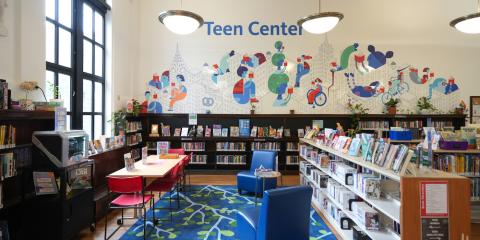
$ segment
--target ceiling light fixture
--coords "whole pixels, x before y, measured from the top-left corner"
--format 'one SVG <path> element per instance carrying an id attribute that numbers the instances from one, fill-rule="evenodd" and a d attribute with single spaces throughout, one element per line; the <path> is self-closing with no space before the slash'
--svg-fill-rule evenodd
<path id="1" fill-rule="evenodd" d="M 479 34 L 480 32 L 480 0 L 478 0 L 477 5 L 477 12 L 475 13 L 460 17 L 455 19 L 450 22 L 450 26 L 456 28 L 458 31 L 469 34 Z"/>
<path id="2" fill-rule="evenodd" d="M 297 24 L 307 31 L 313 34 L 320 34 L 325 33 L 333 29 L 344 17 L 342 13 L 336 12 L 321 12 L 321 0 L 319 0 L 319 13 L 308 16 L 298 20 Z"/>
<path id="3" fill-rule="evenodd" d="M 183 10 L 169 10 L 160 13 L 158 18 L 160 22 L 166 26 L 169 30 L 177 34 L 184 35 L 190 34 L 202 26 L 204 22 L 203 18 L 199 15 L 195 13 L 189 11 Z M 183 4 L 181 0 L 181 9 Z"/>

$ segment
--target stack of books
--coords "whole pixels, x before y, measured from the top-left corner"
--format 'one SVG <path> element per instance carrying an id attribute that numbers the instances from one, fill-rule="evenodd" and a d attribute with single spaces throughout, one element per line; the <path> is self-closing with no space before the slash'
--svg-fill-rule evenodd
<path id="1" fill-rule="evenodd" d="M 6 148 L 10 148 L 15 147 L 16 141 L 16 128 L 11 125 L 0 125 L 0 149 Z"/>

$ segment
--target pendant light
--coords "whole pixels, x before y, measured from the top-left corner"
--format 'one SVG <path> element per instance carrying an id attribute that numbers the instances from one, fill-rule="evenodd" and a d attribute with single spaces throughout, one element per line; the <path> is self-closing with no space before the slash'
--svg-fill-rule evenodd
<path id="1" fill-rule="evenodd" d="M 456 28 L 458 31 L 469 34 L 476 34 L 480 33 L 480 0 L 478 0 L 477 5 L 477 12 L 475 13 L 460 17 L 455 19 L 450 22 L 450 26 Z"/>
<path id="2" fill-rule="evenodd" d="M 160 13 L 158 18 L 161 23 L 165 25 L 165 27 L 174 33 L 182 35 L 186 35 L 192 33 L 203 25 L 204 21 L 202 17 L 195 13 L 189 11 L 183 10 L 169 10 Z M 181 9 L 183 6 L 182 0 L 181 0 Z"/>
<path id="3" fill-rule="evenodd" d="M 321 12 L 321 0 L 319 0 L 319 13 L 314 14 L 303 18 L 298 20 L 297 24 L 307 31 L 313 34 L 320 34 L 325 33 L 333 29 L 344 17 L 342 13 L 336 12 Z"/>

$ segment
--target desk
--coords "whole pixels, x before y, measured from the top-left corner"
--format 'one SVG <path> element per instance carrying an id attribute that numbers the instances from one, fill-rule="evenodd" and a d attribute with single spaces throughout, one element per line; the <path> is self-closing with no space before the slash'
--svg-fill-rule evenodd
<path id="1" fill-rule="evenodd" d="M 159 159 L 159 155 L 151 155 L 147 157 L 146 164 L 143 163 L 144 160 L 140 160 L 135 163 L 135 169 L 132 171 L 127 171 L 125 167 L 113 173 L 109 174 L 109 176 L 116 177 L 129 177 L 140 176 L 146 178 L 158 178 L 163 177 L 166 175 L 178 164 L 187 156 L 185 155 L 181 155 L 176 159 Z"/>

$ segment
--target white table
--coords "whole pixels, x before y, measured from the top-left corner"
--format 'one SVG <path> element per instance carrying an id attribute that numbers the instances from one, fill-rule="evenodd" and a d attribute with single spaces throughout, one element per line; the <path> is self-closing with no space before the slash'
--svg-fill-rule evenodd
<path id="1" fill-rule="evenodd" d="M 185 155 L 179 155 L 179 157 L 175 159 L 160 159 L 158 155 L 149 155 L 146 160 L 146 164 L 144 164 L 144 160 L 140 160 L 135 163 L 135 169 L 131 171 L 127 171 L 125 167 L 113 173 L 109 174 L 109 176 L 116 177 L 129 177 L 140 176 L 146 178 L 156 178 L 163 177 L 166 175 L 178 164 L 187 156 Z"/>

